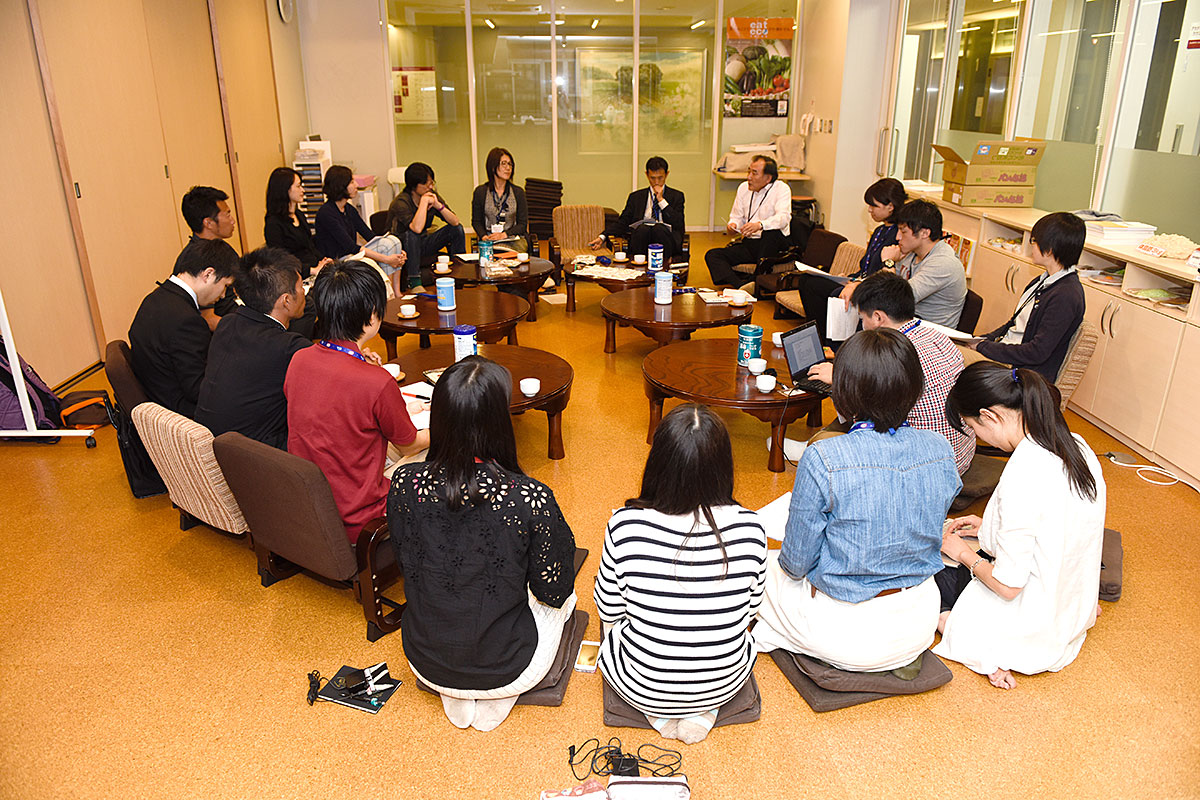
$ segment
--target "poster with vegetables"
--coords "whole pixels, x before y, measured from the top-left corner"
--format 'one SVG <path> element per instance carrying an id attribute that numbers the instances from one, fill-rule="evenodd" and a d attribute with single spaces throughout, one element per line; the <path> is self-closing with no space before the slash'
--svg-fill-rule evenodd
<path id="1" fill-rule="evenodd" d="M 788 113 L 792 59 L 792 46 L 795 24 L 792 18 L 760 18 L 730 17 L 727 24 L 724 66 L 723 95 L 724 117 L 786 117 Z"/>

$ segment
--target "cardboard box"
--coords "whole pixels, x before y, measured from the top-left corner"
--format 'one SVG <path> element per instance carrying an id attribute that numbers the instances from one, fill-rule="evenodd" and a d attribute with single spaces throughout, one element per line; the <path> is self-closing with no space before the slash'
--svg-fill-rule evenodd
<path id="1" fill-rule="evenodd" d="M 1033 206 L 1035 186 L 965 186 L 961 184 L 946 182 L 943 187 L 943 200 L 965 207 L 1001 207 L 1024 208 Z"/>
<path id="2" fill-rule="evenodd" d="M 957 184 L 969 187 L 980 186 L 1032 186 L 1036 184 L 1037 165 L 1041 160 L 1046 146 L 1044 141 L 980 141 L 976 147 L 969 163 L 953 149 L 943 145 L 933 144 L 933 149 L 944 159 L 943 170 L 943 180 L 945 184 Z"/>

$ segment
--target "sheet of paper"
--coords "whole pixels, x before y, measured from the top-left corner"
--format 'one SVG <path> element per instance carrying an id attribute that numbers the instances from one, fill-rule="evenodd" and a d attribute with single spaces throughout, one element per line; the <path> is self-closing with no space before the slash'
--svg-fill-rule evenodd
<path id="1" fill-rule="evenodd" d="M 834 281 L 843 285 L 849 282 L 849 276 L 836 276 L 822 270 L 810 266 L 798 261 L 794 263 L 798 272 L 805 273 L 814 274 Z"/>
<path id="2" fill-rule="evenodd" d="M 959 342 L 982 341 L 982 337 L 978 337 L 935 323 L 923 319 L 921 324 L 929 327 L 942 333 L 951 339 Z"/>
<path id="3" fill-rule="evenodd" d="M 419 402 L 428 403 L 431 399 L 433 391 L 433 385 L 424 381 L 419 381 L 401 387 L 401 393 L 406 403 Z M 430 413 L 428 409 L 424 411 L 409 416 L 416 430 L 425 430 L 429 428 L 430 422 Z"/>
<path id="4" fill-rule="evenodd" d="M 783 542 L 792 492 L 786 492 L 778 498 L 764 506 L 757 512 L 761 523 L 768 538 Z"/>
<path id="5" fill-rule="evenodd" d="M 464 253 L 462 254 L 456 254 L 456 257 L 463 261 L 469 262 L 473 261 L 477 261 L 479 257 L 479 253 Z"/>
<path id="6" fill-rule="evenodd" d="M 828 298 L 827 303 L 827 337 L 833 341 L 844 341 L 852 336 L 858 327 L 859 319 L 857 310 L 852 304 L 848 309 L 844 300 L 837 296 Z"/>

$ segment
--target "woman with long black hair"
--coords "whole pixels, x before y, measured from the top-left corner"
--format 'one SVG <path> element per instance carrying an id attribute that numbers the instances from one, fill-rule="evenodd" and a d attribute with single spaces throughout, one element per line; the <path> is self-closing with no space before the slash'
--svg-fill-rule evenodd
<path id="1" fill-rule="evenodd" d="M 748 629 L 762 598 L 767 550 L 764 530 L 755 512 L 739 506 L 733 497 L 733 462 L 729 434 L 720 419 L 704 406 L 689 404 L 673 409 L 656 428 L 639 495 L 612 514 L 605 533 L 602 559 L 593 594 L 605 631 L 598 664 L 607 682 L 626 701 L 641 711 L 661 735 L 693 744 L 705 738 L 715 722 L 719 707 L 731 699 L 749 678 L 756 659 L 754 640 Z"/>
<path id="2" fill-rule="evenodd" d="M 566 622 L 574 612 L 574 537 L 549 488 L 521 472 L 510 415 L 511 376 L 506 368 L 480 356 L 468 356 L 449 367 L 436 382 L 430 408 L 430 445 L 426 461 L 400 466 L 393 475 L 387 506 L 391 538 L 404 576 L 407 605 L 401 621 L 403 650 L 415 675 L 441 695 L 446 716 L 458 727 L 489 731 L 504 721 L 520 694 L 535 686 L 549 671 Z"/>
<path id="3" fill-rule="evenodd" d="M 332 260 L 322 256 L 314 244 L 310 227 L 300 204 L 304 200 L 300 174 L 292 168 L 278 167 L 271 172 L 267 184 L 265 201 L 264 238 L 267 246 L 283 249 L 295 256 L 301 263 L 301 277 L 305 278 Z"/>
<path id="4" fill-rule="evenodd" d="M 972 428 L 979 438 L 1013 453 L 981 518 L 972 515 L 947 522 L 941 551 L 960 565 L 937 575 L 942 597 L 942 640 L 933 651 L 986 676 L 997 688 L 1015 688 L 1014 670 L 1027 674 L 1060 670 L 1075 659 L 1096 616 L 1107 491 L 1098 460 L 1082 438 L 1070 432 L 1060 410 L 1058 391 L 1033 369 L 1014 369 L 982 361 L 966 367 L 947 398 L 947 419 L 958 429 Z M 978 536 L 981 553 L 961 539 L 963 534 Z"/>

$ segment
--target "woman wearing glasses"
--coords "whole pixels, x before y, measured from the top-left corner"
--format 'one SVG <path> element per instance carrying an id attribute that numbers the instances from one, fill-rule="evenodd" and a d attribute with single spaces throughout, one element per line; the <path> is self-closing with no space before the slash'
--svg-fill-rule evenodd
<path id="1" fill-rule="evenodd" d="M 499 246 L 520 252 L 526 252 L 528 248 L 527 237 L 528 212 L 525 191 L 512 181 L 516 162 L 506 148 L 494 147 L 488 154 L 485 164 L 487 182 L 474 189 L 472 204 L 472 227 L 480 240 L 497 242 Z"/>

